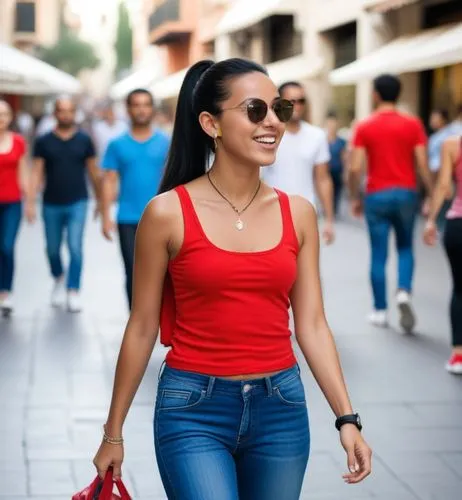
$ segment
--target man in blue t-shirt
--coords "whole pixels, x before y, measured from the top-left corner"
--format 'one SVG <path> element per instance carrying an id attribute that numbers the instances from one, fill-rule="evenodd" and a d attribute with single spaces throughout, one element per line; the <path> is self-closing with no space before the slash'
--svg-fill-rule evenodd
<path id="1" fill-rule="evenodd" d="M 56 100 L 54 113 L 56 120 L 56 127 L 36 140 L 33 150 L 34 164 L 32 172 L 31 193 L 32 206 L 28 208 L 35 218 L 35 201 L 37 193 L 44 181 L 45 185 L 43 196 L 43 217 L 45 229 L 47 254 L 52 275 L 55 280 L 51 301 L 53 306 L 63 305 L 67 288 L 67 307 L 70 312 L 79 312 L 82 308 L 79 294 L 83 259 L 83 239 L 88 197 L 86 175 L 88 171 L 97 197 L 99 192 L 98 186 L 99 172 L 96 163 L 96 152 L 91 138 L 76 126 L 76 105 L 71 99 L 64 98 Z M 60 253 L 64 232 L 66 231 L 70 260 L 66 283 L 64 279 L 64 270 Z"/>
<path id="2" fill-rule="evenodd" d="M 134 258 L 135 234 L 144 209 L 148 203 L 157 193 L 163 173 L 169 147 L 169 138 L 162 132 L 153 130 L 152 123 L 154 115 L 154 102 L 151 93 L 144 89 L 137 89 L 129 93 L 126 101 L 128 114 L 131 121 L 131 128 L 129 132 L 111 141 L 108 146 L 103 159 L 102 166 L 104 171 L 102 191 L 103 234 L 108 240 L 112 240 L 112 233 L 115 227 L 110 214 L 111 203 L 116 198 L 117 184 L 119 188 L 118 200 L 119 204 L 117 222 L 120 246 L 126 273 L 126 289 L 129 306 L 131 309 L 133 264 Z"/>

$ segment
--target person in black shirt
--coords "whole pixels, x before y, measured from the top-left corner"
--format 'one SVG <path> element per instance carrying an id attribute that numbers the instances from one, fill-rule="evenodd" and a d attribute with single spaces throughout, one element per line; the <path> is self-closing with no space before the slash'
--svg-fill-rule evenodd
<path id="1" fill-rule="evenodd" d="M 98 181 L 99 173 L 96 162 L 95 148 L 91 139 L 86 133 L 78 129 L 75 123 L 76 108 L 73 100 L 67 99 L 57 99 L 55 106 L 56 128 L 37 139 L 33 152 L 34 162 L 31 187 L 32 193 L 31 200 L 35 200 L 38 189 L 44 182 L 45 186 L 43 197 L 43 216 L 47 248 L 47 254 L 52 274 L 55 280 L 51 301 L 53 307 L 64 304 L 66 288 L 68 311 L 79 312 L 82 308 L 79 294 L 81 277 L 84 229 L 87 211 L 87 201 L 88 197 L 86 175 L 88 170 L 97 198 L 99 191 Z M 66 284 L 64 280 L 64 270 L 60 253 L 64 230 L 66 232 L 70 261 Z"/>

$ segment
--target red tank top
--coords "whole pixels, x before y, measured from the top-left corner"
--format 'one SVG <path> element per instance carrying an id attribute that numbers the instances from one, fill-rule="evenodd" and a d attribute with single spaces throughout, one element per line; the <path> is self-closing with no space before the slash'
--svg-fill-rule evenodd
<path id="1" fill-rule="evenodd" d="M 184 221 L 184 241 L 178 255 L 170 261 L 165 282 L 160 322 L 161 343 L 171 347 L 166 359 L 168 366 L 182 370 L 218 376 L 227 376 L 278 371 L 293 366 L 296 362 L 292 347 L 289 325 L 289 293 L 296 279 L 297 269 L 298 242 L 291 215 L 288 195 L 277 190 L 282 215 L 283 233 L 280 241 L 273 249 L 257 252 L 235 252 L 218 248 L 205 235 L 189 195 L 185 187 L 181 186 L 175 189 L 180 199 Z"/>
<path id="2" fill-rule="evenodd" d="M 21 194 L 18 177 L 20 161 L 26 150 L 25 140 L 19 134 L 13 134 L 12 147 L 10 151 L 6 153 L 0 153 L 0 203 L 11 203 L 21 201 Z"/>

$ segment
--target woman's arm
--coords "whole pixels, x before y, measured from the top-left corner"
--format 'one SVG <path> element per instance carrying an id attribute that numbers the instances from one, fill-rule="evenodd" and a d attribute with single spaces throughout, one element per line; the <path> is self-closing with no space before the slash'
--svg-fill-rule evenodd
<path id="1" fill-rule="evenodd" d="M 436 244 L 437 232 L 436 221 L 444 201 L 447 197 L 447 193 L 451 191 L 452 185 L 454 168 L 456 163 L 457 153 L 460 147 L 460 139 L 451 137 L 443 143 L 441 151 L 441 167 L 438 176 L 436 185 L 431 198 L 429 215 L 427 221 L 424 231 L 424 240 L 427 244 L 432 245 Z"/>
<path id="2" fill-rule="evenodd" d="M 311 204 L 298 197 L 292 197 L 291 204 L 300 245 L 300 249 L 297 262 L 297 279 L 291 293 L 291 301 L 294 317 L 296 338 L 306 360 L 317 382 L 333 411 L 337 417 L 354 413 L 347 391 L 335 343 L 324 313 L 319 267 L 319 238 L 316 213 Z M 349 423 L 341 427 L 341 439 L 348 456 L 348 467 L 351 473 L 344 476 L 346 482 L 353 483 L 359 482 L 369 474 L 371 469 L 370 460 L 371 452 L 357 428 Z"/>
<path id="3" fill-rule="evenodd" d="M 168 208 L 168 193 L 151 201 L 144 212 L 137 231 L 135 249 L 133 291 L 132 309 L 125 331 L 117 363 L 112 399 L 106 426 L 108 434 L 117 437 L 121 435 L 124 421 L 145 371 L 158 335 L 159 321 L 163 286 L 169 260 L 168 247 L 170 236 L 171 219 Z"/>
<path id="4" fill-rule="evenodd" d="M 152 200 L 146 208 L 138 227 L 135 246 L 133 301 L 130 317 L 126 327 L 117 363 L 111 403 L 105 429 L 106 434 L 112 438 L 121 438 L 124 422 L 137 390 L 144 374 L 157 338 L 159 323 L 163 286 L 169 258 L 170 235 L 175 224 L 175 212 L 172 208 L 172 193 L 165 193 Z M 107 469 L 112 466 L 115 479 L 120 477 L 123 458 L 123 443 L 113 444 L 103 441 L 94 459 L 99 476 L 104 479 Z"/>
<path id="5" fill-rule="evenodd" d="M 296 337 L 299 345 L 318 383 L 333 411 L 337 417 L 343 415 L 353 413 L 352 408 L 347 392 L 334 340 L 324 314 L 319 268 L 319 237 L 315 210 L 308 202 L 293 199 L 295 222 L 298 227 L 303 228 L 299 237 L 300 241 L 300 250 L 297 263 L 297 279 L 291 294 L 291 300 L 294 316 Z"/>
<path id="6" fill-rule="evenodd" d="M 434 222 L 437 218 L 443 204 L 443 203 L 451 189 L 453 180 L 453 174 L 455 163 L 455 151 L 460 142 L 460 139 L 449 138 L 443 143 L 441 151 L 441 167 L 438 176 L 436 185 L 431 202 L 430 210 L 428 219 Z"/>
<path id="7" fill-rule="evenodd" d="M 18 171 L 18 184 L 20 188 L 21 194 L 23 199 L 27 202 L 29 198 L 30 188 L 30 175 L 27 158 L 27 154 L 26 153 L 20 158 L 19 162 Z"/>
<path id="8" fill-rule="evenodd" d="M 41 189 L 44 183 L 45 168 L 44 165 L 44 159 L 40 157 L 33 158 L 32 167 L 27 176 L 27 195 L 25 201 L 25 213 L 27 220 L 32 224 L 36 218 L 36 201 L 39 190 Z"/>

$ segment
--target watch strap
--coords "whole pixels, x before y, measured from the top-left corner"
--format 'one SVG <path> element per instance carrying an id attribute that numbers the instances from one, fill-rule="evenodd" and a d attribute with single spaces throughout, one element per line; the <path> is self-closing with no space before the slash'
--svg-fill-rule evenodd
<path id="1" fill-rule="evenodd" d="M 356 426 L 360 431 L 362 430 L 362 426 L 359 414 L 352 414 L 350 415 L 344 415 L 337 418 L 335 422 L 335 426 L 338 431 L 340 431 L 341 427 L 346 424 L 352 424 Z"/>

